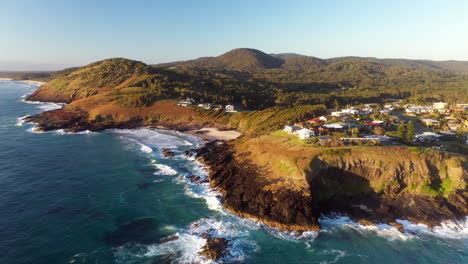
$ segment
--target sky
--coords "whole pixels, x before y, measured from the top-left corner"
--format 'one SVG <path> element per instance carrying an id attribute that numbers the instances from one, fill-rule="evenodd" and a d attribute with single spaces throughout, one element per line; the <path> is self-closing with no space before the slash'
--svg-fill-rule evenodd
<path id="1" fill-rule="evenodd" d="M 382 1 L 352 0 L 155 0 L 150 1 L 136 0 L 0 0 L 0 70 L 55 70 L 70 66 L 76 66 L 111 57 L 123 57 L 142 61 L 146 63 L 158 63 L 191 59 L 206 56 L 216 56 L 235 48 L 254 48 L 269 53 L 296 53 L 324 58 L 351 56 L 444 60 L 468 60 L 468 1 L 464 0 L 403 0 Z"/>

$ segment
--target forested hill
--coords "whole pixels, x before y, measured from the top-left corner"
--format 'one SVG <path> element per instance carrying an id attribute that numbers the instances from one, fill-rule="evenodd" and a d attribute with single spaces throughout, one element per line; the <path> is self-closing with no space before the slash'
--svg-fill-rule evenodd
<path id="1" fill-rule="evenodd" d="M 462 74 L 445 71 L 403 66 L 394 66 L 357 59 L 345 59 L 332 62 L 328 60 L 291 54 L 280 56 L 273 56 L 254 49 L 236 49 L 217 57 L 209 57 L 183 62 L 153 66 L 141 62 L 120 58 L 109 59 L 97 62 L 81 67 L 53 73 L 53 79 L 33 94 L 31 100 L 70 102 L 79 99 L 103 93 L 106 99 L 129 107 L 133 106 L 150 105 L 159 99 L 177 99 L 191 97 L 198 101 L 225 104 L 235 104 L 251 110 L 263 109 L 277 105 L 286 107 L 290 106 L 312 104 L 324 104 L 330 107 L 336 103 L 347 104 L 381 102 L 386 98 L 402 98 L 414 101 L 429 102 L 441 100 L 451 102 L 468 102 L 468 74 Z"/>
<path id="2" fill-rule="evenodd" d="M 325 59 L 293 53 L 267 54 L 259 50 L 243 48 L 238 48 L 225 53 L 217 57 L 204 57 L 193 60 L 159 64 L 153 65 L 157 67 L 170 67 L 177 66 L 195 68 L 201 68 L 218 70 L 254 71 L 267 68 L 285 68 L 293 70 L 295 69 L 290 67 L 284 67 L 290 64 L 294 64 L 298 61 L 303 62 L 314 61 L 316 65 L 322 66 L 342 61 L 352 60 L 370 62 L 389 66 L 408 67 L 417 69 L 436 70 L 458 73 L 468 73 L 468 61 L 464 61 L 448 60 L 444 61 L 424 60 L 417 60 L 394 58 L 384 58 L 366 57 L 350 56 Z M 310 65 L 301 65 L 297 70 L 311 69 Z"/>
<path id="3" fill-rule="evenodd" d="M 456 73 L 441 67 L 432 66 L 426 61 L 410 63 L 410 60 L 383 60 L 368 58 L 346 57 L 326 60 L 314 57 L 304 56 L 296 54 L 268 54 L 254 49 L 236 49 L 216 57 L 206 57 L 189 61 L 154 65 L 157 68 L 167 69 L 182 74 L 192 76 L 201 76 L 205 78 L 236 79 L 244 83 L 260 83 L 275 90 L 275 102 L 281 104 L 326 103 L 332 98 L 337 98 L 344 103 L 349 102 L 372 100 L 383 97 L 406 98 L 410 97 L 415 100 L 426 101 L 444 100 L 451 101 L 467 101 L 468 75 L 464 73 Z M 442 62 L 433 62 L 442 65 Z M 461 65 L 465 62 L 456 62 Z"/>

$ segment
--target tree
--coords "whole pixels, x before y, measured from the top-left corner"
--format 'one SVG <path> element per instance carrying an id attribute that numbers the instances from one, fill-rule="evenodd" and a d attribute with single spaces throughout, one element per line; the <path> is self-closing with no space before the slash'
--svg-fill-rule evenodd
<path id="1" fill-rule="evenodd" d="M 384 135 L 385 133 L 385 129 L 382 127 L 378 126 L 374 128 L 373 131 L 376 135 Z"/>
<path id="2" fill-rule="evenodd" d="M 461 127 L 457 129 L 456 132 L 456 137 L 459 141 L 463 141 L 465 137 L 465 133 L 463 129 Z"/>
<path id="3" fill-rule="evenodd" d="M 412 121 L 410 121 L 407 127 L 406 139 L 407 143 L 411 143 L 413 139 L 415 130 L 414 122 Z"/>
<path id="4" fill-rule="evenodd" d="M 338 101 L 337 100 L 336 98 L 333 103 L 333 108 L 337 110 L 340 108 L 340 105 Z"/>
<path id="5" fill-rule="evenodd" d="M 400 142 L 404 142 L 406 139 L 406 133 L 407 129 L 405 124 L 402 124 L 398 126 L 397 133 L 397 138 L 398 138 Z"/>

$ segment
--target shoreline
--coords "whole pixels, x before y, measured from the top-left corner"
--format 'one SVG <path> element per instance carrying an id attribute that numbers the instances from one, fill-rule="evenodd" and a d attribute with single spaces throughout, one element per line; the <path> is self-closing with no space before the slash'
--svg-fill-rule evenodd
<path id="1" fill-rule="evenodd" d="M 0 81 L 15 81 L 20 82 L 31 83 L 40 85 L 44 85 L 46 82 L 34 80 L 17 80 L 10 78 L 0 78 Z"/>
<path id="2" fill-rule="evenodd" d="M 31 80 L 17 80 L 20 82 L 32 83 L 33 84 L 44 85 L 46 82 Z"/>
<path id="3" fill-rule="evenodd" d="M 211 128 L 204 127 L 204 128 L 193 130 L 184 131 L 183 133 L 199 137 L 203 139 L 211 141 L 214 140 L 222 140 L 226 141 L 233 140 L 243 135 L 239 132 L 235 130 L 219 130 L 221 129 L 211 127 Z"/>

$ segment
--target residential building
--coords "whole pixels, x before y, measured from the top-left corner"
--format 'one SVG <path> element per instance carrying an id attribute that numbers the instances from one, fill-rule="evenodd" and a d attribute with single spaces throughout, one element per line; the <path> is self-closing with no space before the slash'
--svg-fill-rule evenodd
<path id="1" fill-rule="evenodd" d="M 202 103 L 197 105 L 199 106 L 197 107 L 204 109 L 211 109 L 212 105 L 213 104 L 207 103 Z"/>
<path id="2" fill-rule="evenodd" d="M 226 105 L 225 107 L 225 111 L 228 112 L 236 112 L 234 105 Z"/>
<path id="3" fill-rule="evenodd" d="M 283 130 L 287 133 L 290 134 L 294 134 L 297 130 L 301 129 L 299 127 L 292 125 L 286 125 Z"/>
<path id="4" fill-rule="evenodd" d="M 435 102 L 437 103 L 433 103 L 433 107 L 437 109 L 443 109 L 447 108 L 448 104 L 444 102 Z"/>
<path id="5" fill-rule="evenodd" d="M 432 119 L 421 119 L 421 122 L 425 125 L 429 127 L 439 127 L 440 125 L 440 121 Z"/>
<path id="6" fill-rule="evenodd" d="M 306 128 L 304 128 L 297 130 L 296 133 L 297 134 L 299 138 L 304 139 L 305 139 L 315 136 L 315 135 L 314 131 L 310 130 Z"/>

